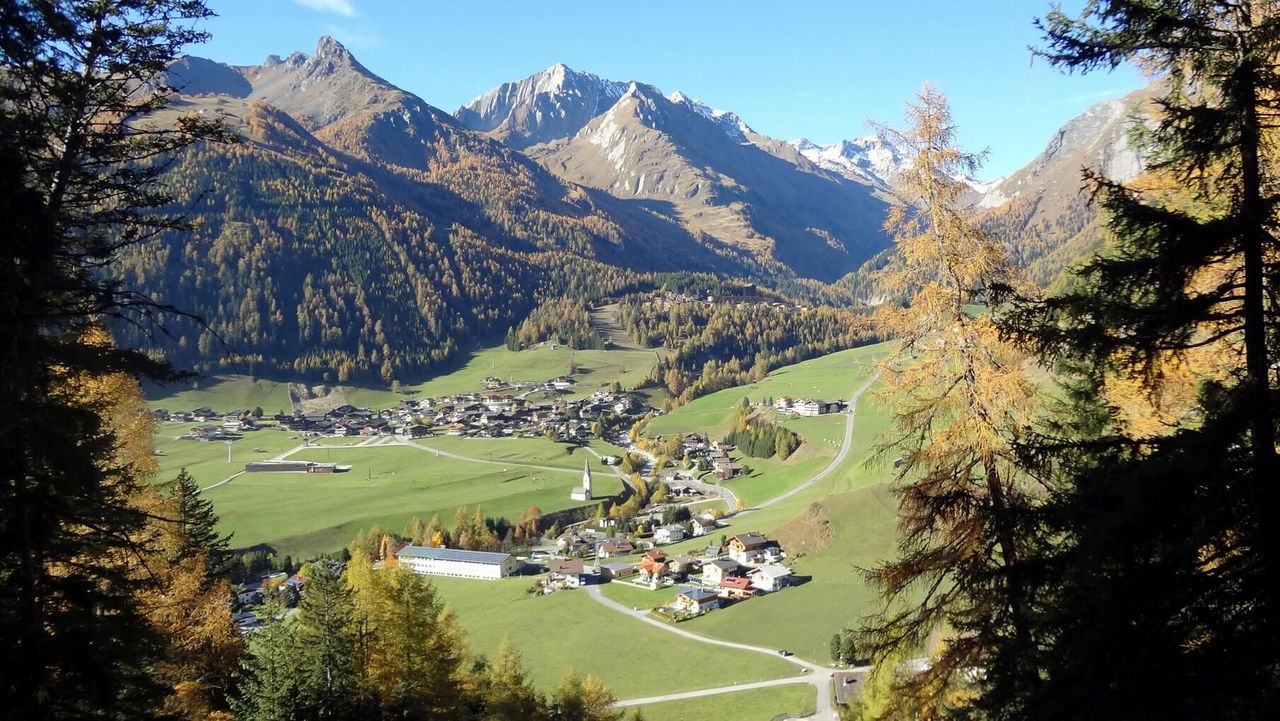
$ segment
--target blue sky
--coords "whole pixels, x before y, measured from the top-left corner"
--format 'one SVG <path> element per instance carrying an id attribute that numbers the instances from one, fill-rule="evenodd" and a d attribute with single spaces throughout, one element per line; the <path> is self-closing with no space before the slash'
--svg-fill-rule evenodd
<path id="1" fill-rule="evenodd" d="M 1120 96 L 1145 84 L 1139 72 L 1128 67 L 1109 74 L 1067 75 L 1032 57 L 1027 47 L 1040 41 L 1031 21 L 1049 7 L 1049 0 L 696 0 L 625 3 L 602 0 L 447 2 L 436 0 L 207 0 L 219 17 L 206 24 L 213 39 L 190 52 L 233 64 L 259 64 L 268 54 L 311 53 L 319 35 L 332 34 L 372 71 L 449 112 L 502 82 L 518 79 L 558 62 L 612 79 L 646 81 L 669 93 L 678 89 L 715 107 L 734 111 L 759 132 L 785 139 L 804 137 L 823 144 L 867 134 L 867 119 L 898 121 L 904 103 L 927 80 L 949 95 L 965 148 L 991 151 L 982 177 L 1006 175 L 1030 160 L 1064 122 L 1099 100 Z M 1065 8 L 1079 7 L 1081 0 L 1065 0 Z"/>

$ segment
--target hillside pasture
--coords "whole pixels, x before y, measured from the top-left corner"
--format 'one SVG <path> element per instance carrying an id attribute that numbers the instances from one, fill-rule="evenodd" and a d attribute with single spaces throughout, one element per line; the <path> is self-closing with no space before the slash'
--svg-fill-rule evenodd
<path id="1" fill-rule="evenodd" d="M 618 698 L 630 698 L 785 677 L 796 673 L 797 667 L 779 658 L 718 647 L 678 637 L 631 618 L 623 617 L 592 600 L 585 591 L 564 591 L 541 597 L 527 592 L 533 578 L 515 578 L 498 581 L 480 581 L 440 577 L 432 581 L 470 635 L 473 651 L 490 655 L 506 636 L 523 654 L 531 681 L 544 691 L 552 691 L 569 668 L 599 676 Z M 652 658 L 679 659 L 679 663 L 654 662 Z"/>

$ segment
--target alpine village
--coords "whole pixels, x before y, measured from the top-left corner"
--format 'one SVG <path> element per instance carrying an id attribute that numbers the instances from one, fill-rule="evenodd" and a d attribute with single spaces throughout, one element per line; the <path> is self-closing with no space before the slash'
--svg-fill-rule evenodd
<path id="1" fill-rule="evenodd" d="M 353 0 L 0 0 L 0 320 L 4 371 L 0 385 L 0 718 L 28 721 L 783 721 L 1275 721 L 1280 708 L 1280 0 L 1118 0 L 930 2 L 466 3 Z"/>

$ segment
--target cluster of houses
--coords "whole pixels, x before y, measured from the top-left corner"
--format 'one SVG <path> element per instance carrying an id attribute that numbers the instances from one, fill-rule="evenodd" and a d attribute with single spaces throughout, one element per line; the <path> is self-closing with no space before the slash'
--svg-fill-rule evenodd
<path id="1" fill-rule="evenodd" d="M 598 391 L 583 399 L 535 402 L 514 393 L 508 387 L 507 392 L 463 393 L 439 398 L 403 399 L 394 407 L 377 411 L 345 404 L 323 413 L 281 413 L 261 420 L 248 411 L 236 411 L 220 414 L 208 408 L 176 412 L 161 409 L 154 412 L 155 419 L 162 421 L 203 424 L 189 430 L 186 437 L 206 441 L 236 439 L 246 432 L 268 427 L 284 429 L 310 436 L 334 437 L 396 435 L 411 438 L 430 437 L 440 429 L 449 435 L 488 438 L 513 436 L 544 437 L 552 434 L 559 441 L 587 440 L 592 437 L 593 422 L 605 415 L 638 417 L 650 412 L 661 413 L 633 395 L 621 392 Z M 535 385 L 556 392 L 566 392 L 574 385 L 571 378 L 557 378 Z"/>
<path id="2" fill-rule="evenodd" d="M 448 435 L 474 437 L 503 437 L 510 436 L 543 437 L 554 434 L 555 438 L 562 441 L 586 440 L 593 437 L 592 426 L 595 421 L 605 415 L 638 417 L 655 410 L 632 394 L 600 390 L 582 399 L 536 403 L 526 398 L 507 393 L 463 394 L 437 399 L 427 399 L 419 402 L 417 410 L 431 425 L 447 428 Z"/>
<path id="3" fill-rule="evenodd" d="M 243 636 L 263 624 L 255 609 L 264 603 L 268 594 L 291 595 L 295 600 L 300 597 L 307 581 L 305 577 L 295 574 L 291 576 L 282 572 L 278 572 L 265 575 L 253 580 L 236 585 L 232 590 L 235 597 L 232 603 L 233 619 L 239 631 Z"/>
<path id="4" fill-rule="evenodd" d="M 787 396 L 775 398 L 774 409 L 779 413 L 789 414 L 804 417 L 810 417 L 843 412 L 847 406 L 847 402 L 837 399 L 819 399 L 801 398 L 797 399 Z"/>
<path id="5" fill-rule="evenodd" d="M 670 606 L 674 610 L 688 614 L 699 614 L 739 601 L 750 599 L 759 594 L 778 591 L 790 585 L 793 579 L 793 571 L 782 564 L 786 554 L 777 542 L 769 539 L 756 531 L 730 537 L 726 555 L 702 561 L 700 565 L 701 575 L 699 581 L 682 588 Z"/>
<path id="6" fill-rule="evenodd" d="M 708 546 L 699 556 L 688 553 L 673 555 L 656 548 L 643 552 L 638 559 L 628 560 L 609 558 L 632 557 L 640 550 L 628 539 L 611 538 L 601 542 L 595 564 L 581 558 L 552 558 L 547 561 L 547 576 L 541 583 L 547 591 L 578 587 L 595 582 L 622 581 L 655 589 L 681 585 L 678 595 L 667 605 L 675 611 L 686 614 L 698 614 L 785 588 L 793 582 L 793 571 L 783 564 L 786 554 L 779 544 L 757 532 L 749 532 L 729 537 L 726 550 L 717 545 Z"/>
<path id="7" fill-rule="evenodd" d="M 736 477 L 744 471 L 743 465 L 730 459 L 728 454 L 735 449 L 735 445 L 719 441 L 711 440 L 707 436 L 698 434 L 688 434 L 683 436 L 682 450 L 685 456 L 694 461 L 705 459 L 708 463 L 710 469 L 718 480 L 725 481 Z M 682 480 L 693 480 L 693 475 L 684 471 L 671 471 L 663 479 L 669 486 Z"/>
<path id="8" fill-rule="evenodd" d="M 629 555 L 660 545 L 675 543 L 693 537 L 708 536 L 720 528 L 719 522 L 711 513 L 692 516 L 687 522 L 660 525 L 653 529 L 653 535 L 651 541 L 635 541 L 623 536 L 611 536 L 603 531 L 578 527 L 565 531 L 556 540 L 557 553 L 567 557 L 590 558 L 612 558 Z M 663 518 L 666 506 L 659 504 L 646 509 L 644 514 L 636 518 L 641 521 L 658 522 Z"/>
<path id="9" fill-rule="evenodd" d="M 783 302 L 779 300 L 763 296 L 753 284 L 748 284 L 742 287 L 729 289 L 730 292 L 717 295 L 696 296 L 667 290 L 654 293 L 644 304 L 665 312 L 680 305 L 696 304 L 705 306 L 726 305 L 744 306 L 749 305 L 763 305 L 780 309 L 803 310 L 807 307 L 801 304 Z"/>

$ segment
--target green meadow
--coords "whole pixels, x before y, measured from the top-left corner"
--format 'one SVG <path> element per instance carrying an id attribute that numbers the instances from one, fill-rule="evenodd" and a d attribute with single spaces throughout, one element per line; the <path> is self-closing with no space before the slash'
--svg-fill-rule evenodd
<path id="1" fill-rule="evenodd" d="M 231 444 L 231 463 L 228 463 L 228 444 L 221 441 L 210 442 L 190 440 L 181 437 L 195 424 L 159 423 L 156 427 L 154 442 L 160 480 L 172 478 L 181 468 L 186 468 L 202 487 L 213 485 L 242 470 L 246 462 L 272 458 L 281 453 L 300 446 L 302 442 L 300 434 L 275 430 L 261 430 L 248 433 Z"/>
<path id="2" fill-rule="evenodd" d="M 571 375 L 577 383 L 566 397 L 577 398 L 607 388 L 616 380 L 628 388 L 638 385 L 658 362 L 657 352 L 649 350 L 575 350 L 567 348 L 538 347 L 514 353 L 499 345 L 469 353 L 453 370 L 428 378 L 402 383 L 400 394 L 394 393 L 385 386 L 334 385 L 343 401 L 361 407 L 386 408 L 406 397 L 432 397 L 485 390 L 484 379 L 491 376 L 510 381 L 543 381 L 563 375 Z M 290 409 L 288 382 L 227 373 L 164 386 L 150 385 L 145 389 L 150 407 L 185 411 L 204 405 L 220 411 L 261 407 L 269 415 Z M 531 399 L 540 401 L 541 395 L 534 394 Z"/>
<path id="3" fill-rule="evenodd" d="M 618 698 L 632 698 L 785 677 L 797 674 L 797 667 L 779 658 L 718 647 L 672 635 L 633 618 L 623 617 L 593 600 L 583 591 L 564 591 L 541 597 L 526 592 L 533 578 L 514 578 L 497 582 L 435 577 L 432 582 L 469 633 L 473 651 L 489 654 L 497 648 L 505 636 L 522 652 L 532 683 L 550 692 L 570 668 L 600 677 Z"/>
<path id="4" fill-rule="evenodd" d="M 480 505 L 485 515 L 515 517 L 534 504 L 545 512 L 573 506 L 567 495 L 586 461 L 592 467 L 599 495 L 619 492 L 620 482 L 586 450 L 538 439 L 470 439 L 442 436 L 403 445 L 354 446 L 363 439 L 326 439 L 289 457 L 353 466 L 343 474 L 244 474 L 207 492 L 238 547 L 266 543 L 296 557 L 339 548 L 373 524 L 400 529 L 415 515 L 427 520 L 436 513 L 449 525 L 457 508 Z M 800 585 L 718 611 L 681 626 L 712 637 L 789 650 L 809 660 L 827 664 L 830 634 L 876 609 L 876 599 L 859 572 L 894 554 L 894 501 L 889 491 L 890 463 L 873 461 L 873 448 L 889 427 L 889 415 L 867 392 L 857 406 L 851 452 L 839 468 L 818 483 L 778 503 L 730 518 L 726 535 L 757 529 L 784 542 Z M 569 667 L 601 676 L 620 699 L 788 676 L 795 668 L 779 659 L 699 644 L 617 615 L 580 592 L 561 592 L 545 598 L 525 593 L 532 579 L 520 578 L 495 583 L 439 578 L 436 585 L 456 611 L 477 650 L 491 653 L 505 635 L 526 652 L 526 663 L 536 683 L 550 690 Z M 742 397 L 758 402 L 781 395 L 846 398 L 863 383 L 886 348 L 882 345 L 851 350 L 777 370 L 758 383 L 713 394 L 653 420 L 646 433 L 701 432 L 714 438 L 724 434 Z M 454 372 L 413 386 L 423 397 L 481 388 L 486 375 L 538 380 L 564 374 L 571 356 L 578 367 L 580 395 L 608 385 L 624 371 L 628 379 L 647 373 L 656 357 L 649 351 L 577 351 L 542 349 L 511 353 L 501 348 L 479 351 Z M 831 462 L 843 437 L 845 415 L 780 420 L 803 436 L 805 443 L 789 460 L 743 459 L 752 472 L 728 483 L 749 507 L 796 487 Z M 232 445 L 233 464 L 227 465 L 225 444 L 176 440 L 188 426 L 162 424 L 157 431 L 157 449 L 164 474 L 187 466 L 204 486 L 219 482 L 254 458 L 271 457 L 296 447 L 301 440 L 284 431 L 257 431 Z M 649 718 L 692 718 L 730 700 L 746 714 L 760 709 L 763 718 L 812 706 L 812 690 L 801 686 L 653 705 L 643 710 Z M 277 402 L 284 386 L 241 378 L 151 401 L 172 408 L 203 404 L 216 408 L 264 406 Z M 608 597 L 632 607 L 654 606 L 674 596 L 672 588 L 654 592 L 618 584 L 602 589 Z M 683 659 L 680 664 L 637 664 L 633 650 L 656 649 Z M 693 538 L 666 548 L 670 552 L 692 551 L 720 539 Z M 611 445 L 592 443 L 599 454 L 617 452 Z"/>
<path id="5" fill-rule="evenodd" d="M 311 447 L 290 455 L 290 459 L 351 465 L 350 472 L 327 474 L 283 473 L 247 473 L 206 492 L 221 517 L 221 530 L 235 533 L 233 544 L 239 547 L 267 543 L 280 553 L 303 557 L 344 547 L 361 530 L 375 525 L 401 530 L 414 515 L 426 520 L 437 513 L 451 527 L 456 509 L 479 505 L 486 516 L 516 518 L 533 505 L 547 512 L 584 504 L 570 501 L 569 492 L 581 473 L 566 462 L 564 470 L 541 470 L 466 461 L 435 454 L 421 448 L 400 445 Z M 601 473 L 595 476 L 596 493 L 601 496 L 619 493 L 622 486 L 614 475 Z M 574 456 L 580 464 L 586 452 L 580 449 Z"/>
<path id="6" fill-rule="evenodd" d="M 781 716 L 800 717 L 811 714 L 815 710 L 814 688 L 807 684 L 788 684 L 784 685 L 697 698 L 651 704 L 639 707 L 646 721 L 704 721 L 717 718 L 731 718 L 735 721 L 773 721 Z"/>

